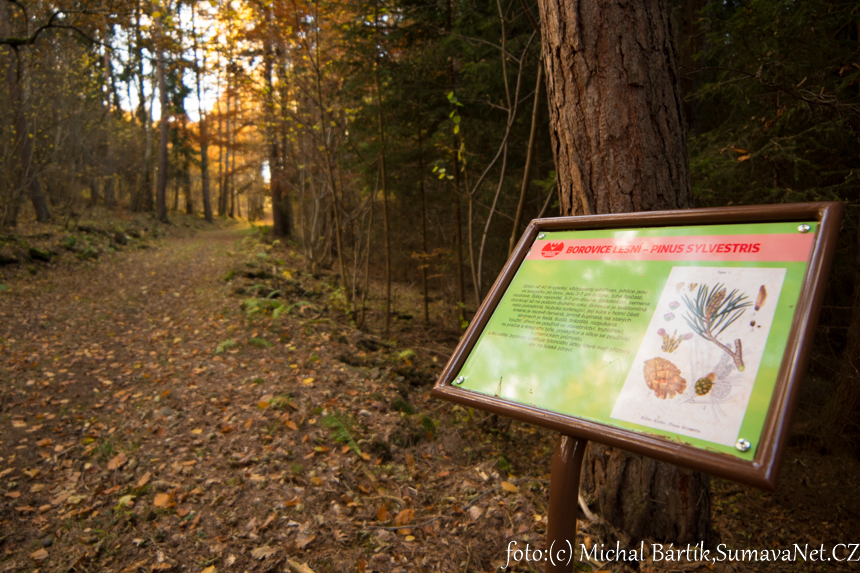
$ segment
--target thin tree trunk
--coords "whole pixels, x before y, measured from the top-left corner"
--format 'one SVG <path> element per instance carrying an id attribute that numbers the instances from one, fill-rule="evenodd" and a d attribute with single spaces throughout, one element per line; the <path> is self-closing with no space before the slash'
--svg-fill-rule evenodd
<path id="1" fill-rule="evenodd" d="M 192 193 L 190 166 L 190 160 L 186 157 L 184 161 L 183 172 L 183 189 L 185 201 L 185 214 L 190 215 L 194 215 L 194 205 Z"/>
<path id="2" fill-rule="evenodd" d="M 453 197 L 455 221 L 455 245 L 457 266 L 458 294 L 457 308 L 460 326 L 464 325 L 466 321 L 465 304 L 465 280 L 463 268 L 461 207 L 460 202 L 460 176 L 461 170 L 459 157 L 461 142 L 458 134 L 454 134 L 453 139 L 452 160 L 454 171 L 453 179 L 454 193 Z M 453 26 L 453 0 L 446 0 L 446 33 L 450 36 Z M 449 64 L 449 79 L 452 91 L 455 91 L 457 83 L 456 78 L 456 61 L 452 58 Z"/>
<path id="3" fill-rule="evenodd" d="M 107 120 L 105 124 L 105 136 L 106 140 L 104 160 L 106 175 L 103 191 L 104 204 L 108 207 L 113 207 L 115 203 L 115 171 L 113 145 L 113 108 L 110 95 L 117 99 L 113 77 L 111 59 L 111 50 L 105 46 L 103 56 L 103 62 L 106 93 L 105 101 L 107 112 Z M 109 46 L 109 36 L 106 16 L 102 22 L 102 28 L 103 42 Z"/>
<path id="4" fill-rule="evenodd" d="M 391 278 L 390 233 L 390 226 L 388 196 L 386 169 L 385 134 L 382 112 L 382 104 L 378 69 L 375 74 L 375 78 L 377 97 L 377 111 L 378 129 L 381 147 L 380 156 L 380 172 L 383 201 L 383 218 L 386 292 L 384 331 L 385 337 L 389 336 L 390 328 L 391 302 Z"/>
<path id="5" fill-rule="evenodd" d="M 375 183 L 372 187 L 370 198 L 370 210 L 367 235 L 367 242 L 364 277 L 364 288 L 362 293 L 360 315 L 359 328 L 363 328 L 366 322 L 366 303 L 369 291 L 369 270 L 370 250 L 371 246 L 375 197 L 377 189 Z"/>
<path id="6" fill-rule="evenodd" d="M 270 189 L 273 217 L 273 235 L 280 237 L 289 237 L 290 233 L 288 211 L 285 202 L 286 193 L 279 133 L 275 101 L 276 94 L 274 76 L 275 43 L 273 37 L 276 32 L 271 9 L 266 12 L 268 31 L 264 44 L 264 69 L 267 91 L 265 104 L 267 123 L 266 133 L 269 140 L 269 157 Z"/>
<path id="7" fill-rule="evenodd" d="M 166 197 L 168 176 L 168 120 L 169 112 L 165 72 L 164 51 L 160 46 L 156 54 L 157 61 L 156 69 L 160 101 L 161 115 L 159 125 L 159 159 L 157 189 L 156 198 L 158 219 L 164 223 L 168 222 Z M 159 32 L 158 42 L 162 41 L 161 32 Z"/>
<path id="8" fill-rule="evenodd" d="M 457 268 L 458 292 L 458 296 L 457 307 L 460 326 L 464 324 L 466 320 L 465 303 L 465 280 L 463 267 L 462 238 L 462 229 L 460 195 L 460 166 L 458 157 L 459 143 L 459 138 L 456 134 L 454 138 L 455 146 L 453 154 L 454 158 L 454 177 L 453 181 L 454 187 L 453 200 L 455 223 L 455 244 Z"/>
<path id="9" fill-rule="evenodd" d="M 351 305 L 351 294 L 348 287 L 349 283 L 344 257 L 340 211 L 329 143 L 325 108 L 321 84 L 320 53 L 320 48 L 318 12 L 314 12 L 315 46 L 316 50 L 315 75 L 320 124 L 322 127 L 320 135 L 323 139 L 323 144 L 326 170 L 328 181 L 332 194 L 332 203 L 335 221 L 335 234 L 341 285 L 343 287 L 347 305 Z"/>
<path id="10" fill-rule="evenodd" d="M 229 218 L 235 218 L 236 184 L 236 173 L 237 143 L 238 130 L 236 127 L 237 121 L 231 121 L 232 129 L 228 131 L 228 140 L 232 149 L 228 172 L 228 176 L 229 206 Z M 239 97 L 236 97 L 234 103 L 234 112 L 238 120 Z"/>
<path id="11" fill-rule="evenodd" d="M 500 0 L 496 0 L 501 30 L 501 55 L 502 73 L 504 81 L 508 115 L 506 129 L 500 149 L 502 161 L 498 185 L 483 229 L 477 263 L 477 269 L 472 270 L 475 277 L 476 304 L 480 306 L 483 295 L 483 264 L 485 249 L 490 227 L 503 186 L 507 167 L 508 143 L 511 130 L 517 114 L 520 90 L 522 84 L 523 70 L 530 44 L 534 34 L 530 37 L 520 56 L 517 78 L 514 94 L 511 94 L 507 75 L 507 63 L 506 32 L 505 19 Z M 477 193 L 480 183 L 480 179 L 470 193 L 470 199 Z M 488 173 L 495 160 L 485 170 L 482 178 Z M 470 234 L 470 249 L 471 247 L 471 232 Z"/>
<path id="12" fill-rule="evenodd" d="M 378 130 L 380 142 L 380 173 L 383 198 L 383 216 L 385 275 L 386 287 L 384 333 L 387 338 L 390 332 L 391 298 L 391 281 L 390 222 L 386 167 L 386 148 L 381 89 L 380 84 L 378 62 L 374 62 L 374 73 L 377 101 L 377 110 Z M 380 43 L 379 30 L 378 0 L 374 4 L 374 24 L 377 43 Z"/>
<path id="13" fill-rule="evenodd" d="M 228 212 L 230 171 L 231 139 L 231 86 L 230 77 L 228 71 L 226 94 L 226 114 L 224 120 L 224 165 L 222 185 L 219 208 L 219 216 L 227 216 Z"/>
<path id="14" fill-rule="evenodd" d="M 205 52 L 198 57 L 198 43 L 195 22 L 195 3 L 191 4 L 193 46 L 195 57 L 196 91 L 198 104 L 200 151 L 201 190 L 205 220 L 210 223 L 214 221 L 210 193 L 208 150 L 208 118 L 202 107 L 202 76 L 206 71 Z"/>
<path id="15" fill-rule="evenodd" d="M 421 262 L 424 315 L 425 324 L 429 324 L 429 299 L 427 275 L 428 259 L 427 246 L 426 203 L 424 180 L 424 153 L 422 135 L 422 131 L 419 123 L 418 130 L 418 142 L 419 152 L 418 156 L 419 170 L 418 178 L 421 203 L 422 243 L 422 257 Z"/>
<path id="16" fill-rule="evenodd" d="M 223 126 L 223 116 L 221 112 L 220 97 L 220 80 L 219 83 L 219 96 L 216 104 L 216 108 L 218 116 L 218 185 L 219 189 L 218 202 L 218 216 L 224 216 L 223 204 L 223 200 L 225 188 L 224 179 L 225 174 L 224 163 L 224 159 Z"/>
<path id="17" fill-rule="evenodd" d="M 27 109 L 29 101 L 28 59 L 27 48 L 14 49 L 14 57 L 8 62 L 7 85 L 15 129 L 15 136 L 19 165 L 19 190 L 26 190 L 33 206 L 38 223 L 50 221 L 50 212 L 47 201 L 37 178 L 33 154 L 33 139 L 31 135 Z M 0 13 L 0 33 L 5 37 L 11 36 L 6 2 L 4 1 Z M 6 224 L 13 226 L 17 221 L 20 192 L 12 194 L 13 208 L 8 211 Z M 26 36 L 30 33 L 30 23 L 28 18 L 26 24 Z"/>
<path id="18" fill-rule="evenodd" d="M 138 73 L 139 111 L 141 124 L 144 130 L 144 149 L 142 183 L 137 193 L 138 197 L 134 210 L 145 211 L 152 211 L 154 207 L 152 189 L 152 104 L 147 108 L 147 98 L 145 92 L 145 77 L 143 65 L 143 42 L 141 32 L 140 15 L 141 17 L 140 4 L 139 0 L 136 5 L 135 44 Z M 153 102 L 156 94 L 152 93 Z"/>
<path id="19" fill-rule="evenodd" d="M 6 67 L 6 81 L 9 101 L 14 110 L 19 105 L 20 97 L 18 93 L 17 75 L 16 71 L 18 64 L 18 52 L 10 47 L 4 47 L 8 58 L 8 63 Z M 19 182 L 17 186 L 10 186 L 4 201 L 4 209 L 2 226 L 16 227 L 22 190 L 19 177 Z M 7 37 L 11 36 L 8 14 L 7 2 L 5 0 L 0 3 L 0 35 Z M 13 122 L 15 130 L 14 144 L 17 148 L 19 136 L 17 132 L 17 122 Z"/>
<path id="20" fill-rule="evenodd" d="M 288 109 L 290 98 L 287 73 L 286 50 L 282 42 L 277 48 L 278 61 L 277 75 L 279 79 L 281 111 L 280 132 L 280 147 L 281 153 L 279 166 L 281 170 L 282 183 L 281 190 L 282 228 L 286 230 L 286 236 L 292 236 L 294 232 L 293 211 L 286 171 L 289 149 L 291 149 L 291 141 L 288 129 L 289 114 Z"/>
<path id="21" fill-rule="evenodd" d="M 95 207 L 98 201 L 99 195 L 99 180 L 95 175 L 89 178 L 90 197 L 87 207 L 91 208 Z"/>
<path id="22" fill-rule="evenodd" d="M 509 243 L 508 256 L 510 257 L 520 233 L 520 228 L 523 216 L 526 200 L 527 192 L 531 179 L 531 172 L 534 161 L 537 136 L 537 129 L 540 105 L 540 99 L 541 89 L 544 83 L 543 76 L 543 64 L 538 60 L 538 69 L 529 139 L 520 196 Z"/>

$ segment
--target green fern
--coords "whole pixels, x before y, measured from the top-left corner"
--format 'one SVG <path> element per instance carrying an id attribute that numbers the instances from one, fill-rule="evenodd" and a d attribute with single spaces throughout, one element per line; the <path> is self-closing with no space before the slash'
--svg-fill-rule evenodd
<path id="1" fill-rule="evenodd" d="M 333 413 L 322 418 L 322 423 L 324 426 L 332 429 L 332 436 L 335 442 L 347 444 L 350 449 L 361 457 L 362 453 L 353 435 L 355 431 L 356 421 L 353 417 L 334 411 Z"/>

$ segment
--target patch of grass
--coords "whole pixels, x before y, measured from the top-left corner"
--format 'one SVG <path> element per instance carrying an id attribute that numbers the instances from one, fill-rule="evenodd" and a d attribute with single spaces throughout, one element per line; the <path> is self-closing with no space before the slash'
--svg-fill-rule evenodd
<path id="1" fill-rule="evenodd" d="M 436 440 L 436 422 L 427 416 L 423 416 L 421 419 L 422 426 L 432 440 Z"/>
<path id="2" fill-rule="evenodd" d="M 262 338 L 257 337 L 251 338 L 248 342 L 248 344 L 261 348 L 269 348 L 274 347 L 272 343 Z"/>
<path id="3" fill-rule="evenodd" d="M 97 458 L 101 460 L 106 460 L 112 457 L 116 454 L 116 451 L 113 444 L 111 440 L 105 440 L 96 446 L 93 451 Z"/>
<path id="4" fill-rule="evenodd" d="M 217 354 L 221 354 L 228 350 L 232 349 L 238 346 L 237 340 L 232 339 L 228 339 L 218 344 L 214 353 Z"/>
<path id="5" fill-rule="evenodd" d="M 77 243 L 77 238 L 73 235 L 67 235 L 62 242 L 62 246 L 68 250 L 73 250 Z"/>
<path id="6" fill-rule="evenodd" d="M 326 427 L 332 429 L 332 436 L 335 442 L 347 444 L 350 449 L 361 457 L 362 452 L 354 437 L 356 431 L 357 421 L 351 415 L 334 412 L 330 415 L 323 417 L 322 424 Z"/>
<path id="7" fill-rule="evenodd" d="M 397 397 L 392 404 L 392 410 L 402 412 L 409 415 L 414 414 L 415 411 L 412 405 L 407 401 L 401 397 Z"/>
<path id="8" fill-rule="evenodd" d="M 256 314 L 263 314 L 271 312 L 273 318 L 278 318 L 284 311 L 284 305 L 278 301 L 270 299 L 261 299 L 253 298 L 251 299 L 247 299 L 242 303 L 242 307 L 245 311 L 247 316 L 252 316 Z"/>
<path id="9" fill-rule="evenodd" d="M 301 463 L 294 462 L 290 464 L 290 470 L 292 474 L 296 476 L 301 475 L 304 471 L 304 467 Z"/>
<path id="10" fill-rule="evenodd" d="M 398 358 L 405 361 L 414 359 L 417 355 L 414 351 L 410 349 L 406 349 L 398 353 Z"/>
<path id="11" fill-rule="evenodd" d="M 278 410 L 286 410 L 287 408 L 294 407 L 292 401 L 292 397 L 288 394 L 283 394 L 276 396 L 270 401 L 270 406 L 268 407 Z"/>
<path id="12" fill-rule="evenodd" d="M 98 250 L 90 246 L 88 246 L 76 255 L 80 260 L 86 260 L 97 259 L 99 255 Z"/>

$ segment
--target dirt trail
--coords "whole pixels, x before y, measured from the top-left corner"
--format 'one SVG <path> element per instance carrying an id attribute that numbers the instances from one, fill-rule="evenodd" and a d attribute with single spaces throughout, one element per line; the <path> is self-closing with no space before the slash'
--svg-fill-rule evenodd
<path id="1" fill-rule="evenodd" d="M 479 444 L 463 447 L 464 438 L 481 428 L 464 410 L 464 426 L 437 441 L 434 412 L 451 407 L 430 401 L 427 386 L 439 365 L 429 359 L 419 368 L 417 355 L 386 348 L 328 317 L 325 310 L 337 302 L 323 282 L 302 276 L 249 237 L 248 231 L 228 230 L 175 239 L 154 249 L 130 252 L 89 268 L 62 269 L 13 284 L 0 301 L 0 379 L 2 386 L 0 461 L 0 571 L 33 569 L 94 571 L 223 570 L 279 570 L 308 561 L 316 571 L 396 571 L 416 566 L 445 571 L 500 558 L 489 542 L 498 526 L 524 534 L 544 531 L 539 508 L 546 492 L 541 480 L 503 489 L 495 465 L 506 454 L 477 455 Z M 234 293 L 261 287 L 256 279 L 226 281 L 224 277 L 250 270 L 260 276 L 285 276 L 295 301 L 277 321 L 268 313 L 247 317 Z M 442 522 L 452 531 L 471 529 L 479 519 L 488 527 L 471 539 L 439 535 Z M 521 438 L 507 441 L 508 457 L 527 440 L 545 455 L 533 429 L 522 428 Z"/>

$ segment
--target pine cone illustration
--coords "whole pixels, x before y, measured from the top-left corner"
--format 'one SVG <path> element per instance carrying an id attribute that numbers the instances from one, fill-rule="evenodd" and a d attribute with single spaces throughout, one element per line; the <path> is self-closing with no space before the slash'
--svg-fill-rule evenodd
<path id="1" fill-rule="evenodd" d="M 661 399 L 672 398 L 677 394 L 683 393 L 686 387 L 686 380 L 680 376 L 681 372 L 674 364 L 669 361 L 659 357 L 655 357 L 645 362 L 644 367 L 644 375 L 646 383 L 650 389 L 654 391 L 656 396 Z"/>
<path id="2" fill-rule="evenodd" d="M 713 316 L 725 298 L 726 294 L 726 289 L 725 286 L 711 296 L 713 297 L 709 300 L 705 310 L 705 316 L 708 320 Z"/>

